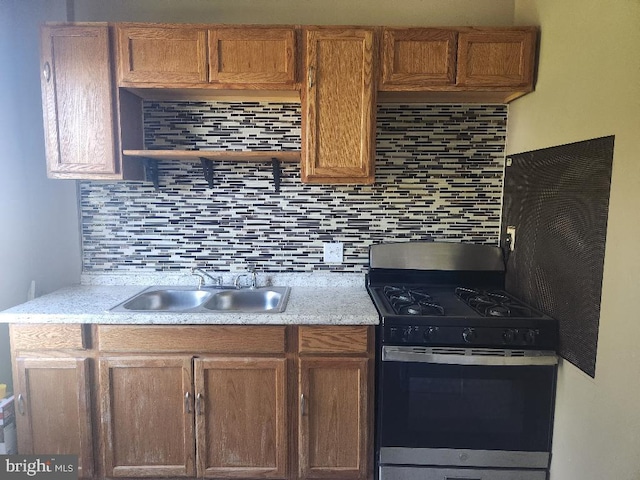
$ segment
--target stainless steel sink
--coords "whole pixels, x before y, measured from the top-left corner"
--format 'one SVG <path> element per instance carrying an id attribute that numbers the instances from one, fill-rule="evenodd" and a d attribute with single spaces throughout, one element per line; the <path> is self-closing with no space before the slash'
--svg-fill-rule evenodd
<path id="1" fill-rule="evenodd" d="M 201 305 L 211 296 L 210 292 L 204 290 L 180 289 L 166 288 L 168 289 L 148 290 L 143 292 L 124 302 L 122 306 L 125 310 L 142 311 L 172 311 L 172 312 L 192 309 Z"/>
<path id="2" fill-rule="evenodd" d="M 240 312 L 250 312 L 279 313 L 285 310 L 290 290 L 290 287 L 270 287 L 237 289 L 232 287 L 208 288 L 198 289 L 194 287 L 150 287 L 110 309 L 113 312 L 156 312 L 189 313 Z"/>
<path id="3" fill-rule="evenodd" d="M 204 304 L 204 308 L 211 310 L 218 311 L 249 312 L 267 312 L 276 313 L 281 312 L 285 309 L 288 298 L 289 291 L 289 287 L 261 287 L 263 288 L 247 289 L 226 290 L 214 293 Z"/>

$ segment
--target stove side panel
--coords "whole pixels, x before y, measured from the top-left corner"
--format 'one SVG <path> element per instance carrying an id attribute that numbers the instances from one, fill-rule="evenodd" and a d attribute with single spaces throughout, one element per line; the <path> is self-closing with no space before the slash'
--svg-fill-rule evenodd
<path id="1" fill-rule="evenodd" d="M 503 249 L 508 253 L 506 234 L 508 226 L 516 226 L 514 249 L 508 256 L 506 275 L 506 290 L 559 320 L 560 355 L 591 376 L 595 376 L 597 342 L 612 165 L 614 137 L 610 136 L 515 155 L 511 156 L 511 166 L 506 167 L 503 215 L 501 228 Z"/>

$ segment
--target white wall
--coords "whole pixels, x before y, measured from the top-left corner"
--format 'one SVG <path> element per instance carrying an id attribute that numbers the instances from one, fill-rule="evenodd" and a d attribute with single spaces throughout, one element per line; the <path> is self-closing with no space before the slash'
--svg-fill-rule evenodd
<path id="1" fill-rule="evenodd" d="M 36 293 L 42 294 L 79 281 L 80 269 L 80 249 L 75 182 L 47 180 L 45 166 L 41 102 L 39 78 L 39 23 L 48 20 L 66 20 L 66 5 L 64 0 L 0 0 L 0 63 L 3 67 L 0 76 L 0 162 L 1 170 L 0 185 L 0 310 L 26 301 L 31 280 L 36 280 Z M 0 383 L 10 382 L 9 345 L 6 324 L 0 327 Z"/>
<path id="2" fill-rule="evenodd" d="M 513 19 L 513 0 L 295 0 L 100 0 L 74 0 L 74 18 L 78 21 L 100 20 L 121 21 L 144 21 L 167 22 L 297 24 L 410 25 L 510 25 Z"/>
<path id="3" fill-rule="evenodd" d="M 638 305 L 640 297 L 640 45 L 640 2 L 636 0 L 620 0 L 605 2 L 598 0 L 516 0 L 515 17 L 517 24 L 541 24 L 541 45 L 538 83 L 535 92 L 511 104 L 508 135 L 508 153 L 514 153 L 608 135 L 615 135 L 613 173 L 605 260 L 602 302 L 595 378 L 591 379 L 566 361 L 560 366 L 551 480 L 639 480 L 640 475 L 640 347 L 637 340 L 640 336 Z"/>

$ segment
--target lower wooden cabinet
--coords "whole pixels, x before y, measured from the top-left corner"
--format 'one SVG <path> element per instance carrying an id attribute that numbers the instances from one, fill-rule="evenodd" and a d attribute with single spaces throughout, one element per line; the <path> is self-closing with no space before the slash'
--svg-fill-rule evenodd
<path id="1" fill-rule="evenodd" d="M 19 454 L 71 454 L 78 455 L 78 478 L 91 478 L 94 472 L 94 465 L 90 400 L 89 366 L 90 360 L 86 358 L 43 356 L 25 357 L 19 356 L 14 358 L 16 417 Z"/>
<path id="2" fill-rule="evenodd" d="M 297 480 L 323 478 L 357 480 L 373 478 L 372 437 L 372 327 L 349 326 L 108 326 L 89 329 L 59 326 L 12 328 L 12 350 L 16 388 L 19 454 L 79 454 L 80 478 L 192 478 Z"/>
<path id="3" fill-rule="evenodd" d="M 78 456 L 78 478 L 92 478 L 95 474 L 95 425 L 92 419 L 92 372 L 94 364 L 88 349 L 89 338 L 85 335 L 86 329 L 81 325 L 52 325 L 21 324 L 10 326 L 17 434 L 19 454 L 70 454 Z"/>
<path id="4" fill-rule="evenodd" d="M 301 359 L 299 365 L 300 411 L 299 432 L 299 474 L 301 478 L 329 478 L 367 479 L 369 459 L 368 454 L 369 423 L 368 406 L 368 362 L 366 358 L 326 358 Z"/>
<path id="5" fill-rule="evenodd" d="M 286 463 L 288 459 L 287 439 L 286 358 L 233 358 L 217 357 L 195 359 L 195 393 L 196 443 L 198 476 L 210 478 L 285 478 L 287 473 Z"/>
<path id="6" fill-rule="evenodd" d="M 106 477 L 186 477 L 195 475 L 194 429 L 191 399 L 193 394 L 191 356 L 152 356 L 101 358 L 99 362 L 100 401 L 104 446 L 104 469 Z"/>
<path id="7" fill-rule="evenodd" d="M 109 477 L 177 477 L 222 478 L 285 478 L 287 454 L 285 358 L 242 358 L 173 356 L 158 355 L 137 357 L 109 357 L 100 359 L 101 407 L 105 441 L 105 474 Z M 192 378 L 192 363 L 195 374 Z"/>

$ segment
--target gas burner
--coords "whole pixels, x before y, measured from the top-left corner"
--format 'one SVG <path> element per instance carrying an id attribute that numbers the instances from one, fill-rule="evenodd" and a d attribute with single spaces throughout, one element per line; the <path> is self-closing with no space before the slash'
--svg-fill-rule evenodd
<path id="1" fill-rule="evenodd" d="M 418 301 L 417 303 L 411 304 L 398 309 L 398 313 L 402 315 L 416 315 L 443 316 L 445 312 L 443 307 L 437 304 L 423 301 Z"/>
<path id="2" fill-rule="evenodd" d="M 425 289 L 390 286 L 384 286 L 383 291 L 395 313 L 401 315 L 420 315 L 441 316 L 445 315 L 445 311 L 442 306 L 433 301 L 432 297 Z"/>
<path id="3" fill-rule="evenodd" d="M 457 287 L 454 292 L 467 304 L 483 316 L 492 317 L 529 317 L 533 316 L 532 310 L 528 307 L 517 301 L 502 291 L 488 290 L 480 290 L 463 287 Z"/>

